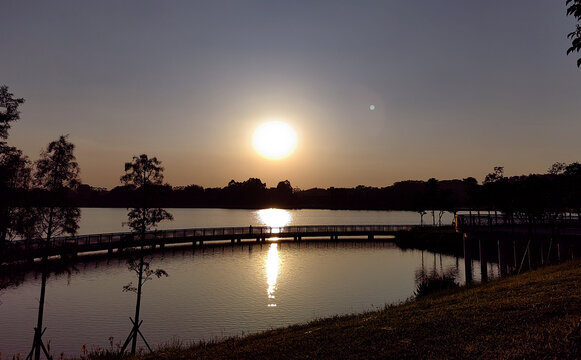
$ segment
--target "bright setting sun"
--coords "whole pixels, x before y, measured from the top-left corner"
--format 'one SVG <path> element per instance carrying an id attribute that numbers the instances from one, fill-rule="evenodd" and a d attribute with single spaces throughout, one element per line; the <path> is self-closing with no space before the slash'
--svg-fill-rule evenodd
<path id="1" fill-rule="evenodd" d="M 253 145 L 257 152 L 262 156 L 269 159 L 276 160 L 284 158 L 290 155 L 296 148 L 298 140 L 297 134 L 291 126 L 281 121 L 271 121 L 259 125 L 254 132 L 253 137 Z"/>

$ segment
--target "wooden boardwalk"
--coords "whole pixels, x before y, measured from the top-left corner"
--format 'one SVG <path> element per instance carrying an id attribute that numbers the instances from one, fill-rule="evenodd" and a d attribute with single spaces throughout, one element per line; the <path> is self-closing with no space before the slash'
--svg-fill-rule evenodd
<path id="1" fill-rule="evenodd" d="M 456 230 L 464 234 L 481 233 L 528 233 L 534 231 L 535 234 L 545 234 L 552 235 L 556 232 L 561 235 L 581 236 L 581 219 L 580 215 L 563 216 L 552 219 L 545 219 L 532 222 L 525 218 L 520 218 L 516 217 L 508 218 L 500 214 L 484 214 L 478 215 L 475 213 L 468 215 L 456 215 L 455 220 Z"/>
<path id="2" fill-rule="evenodd" d="M 273 238 L 300 241 L 307 238 L 324 238 L 337 241 L 340 237 L 351 236 L 358 236 L 373 240 L 375 236 L 394 236 L 401 232 L 406 232 L 419 227 L 415 225 L 314 225 L 306 226 L 268 227 L 264 226 L 183 229 L 154 231 L 147 233 L 143 242 L 139 235 L 129 232 L 84 235 L 53 238 L 48 244 L 44 241 L 15 241 L 11 243 L 11 248 L 1 260 L 7 262 L 22 260 L 32 260 L 45 256 L 76 256 L 83 253 L 105 251 L 111 253 L 125 249 L 136 248 L 144 246 L 152 248 L 158 247 L 162 248 L 167 245 L 181 244 L 195 246 L 201 246 L 206 243 L 217 243 L 263 242 Z"/>
<path id="3" fill-rule="evenodd" d="M 479 257 L 481 274 L 481 278 L 484 282 L 488 276 L 487 263 L 492 259 L 498 263 L 500 277 L 512 272 L 519 273 L 524 267 L 535 268 L 538 264 L 543 265 L 557 261 L 559 262 L 570 258 L 574 258 L 581 234 L 581 219 L 579 215 L 567 216 L 559 216 L 554 218 L 531 221 L 527 218 L 507 217 L 501 214 L 487 214 L 479 215 L 474 213 L 467 215 L 457 215 L 455 219 L 456 231 L 463 234 L 463 240 L 466 282 L 472 282 L 472 259 L 474 255 Z"/>

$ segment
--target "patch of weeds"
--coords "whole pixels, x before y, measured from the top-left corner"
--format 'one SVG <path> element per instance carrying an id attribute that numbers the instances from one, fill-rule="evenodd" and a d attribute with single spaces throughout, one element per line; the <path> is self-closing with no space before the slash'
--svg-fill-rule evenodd
<path id="1" fill-rule="evenodd" d="M 452 289 L 460 287 L 455 281 L 454 277 L 446 275 L 432 275 L 423 278 L 420 280 L 414 293 L 415 297 L 421 297 L 426 296 L 430 294 L 442 291 Z"/>

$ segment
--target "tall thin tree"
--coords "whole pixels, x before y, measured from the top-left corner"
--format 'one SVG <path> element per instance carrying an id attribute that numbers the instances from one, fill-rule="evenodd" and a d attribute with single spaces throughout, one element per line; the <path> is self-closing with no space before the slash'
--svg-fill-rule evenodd
<path id="1" fill-rule="evenodd" d="M 134 156 L 131 162 L 125 163 L 125 173 L 121 178 L 121 182 L 133 188 L 137 197 L 135 201 L 139 206 L 130 209 L 128 216 L 128 223 L 133 232 L 139 235 L 140 245 L 139 259 L 129 258 L 129 269 L 135 272 L 138 278 L 136 286 L 129 284 L 124 287 L 124 291 L 131 291 L 137 294 L 135 313 L 135 318 L 131 320 L 134 325 L 121 350 L 123 353 L 131 340 L 131 354 L 135 354 L 138 334 L 147 343 L 139 329 L 140 325 L 140 309 L 142 293 L 142 287 L 145 282 L 151 279 L 153 275 L 159 277 L 168 275 L 163 269 L 150 269 L 150 263 L 144 259 L 144 252 L 146 233 L 155 229 L 159 222 L 165 220 L 173 220 L 172 215 L 163 209 L 154 206 L 159 195 L 159 191 L 163 186 L 163 168 L 160 161 L 155 157 L 149 158 L 145 153 L 138 157 Z"/>
<path id="2" fill-rule="evenodd" d="M 29 233 L 39 240 L 42 248 L 47 249 L 52 238 L 66 233 L 71 234 L 76 233 L 80 216 L 80 209 L 71 205 L 67 194 L 79 184 L 79 166 L 73 153 L 74 145 L 68 141 L 67 136 L 60 136 L 58 140 L 51 142 L 35 163 L 35 171 L 33 177 L 34 185 L 48 194 L 47 206 L 33 208 L 35 220 Z M 46 250 L 41 259 L 42 276 L 38 315 L 32 350 L 28 357 L 37 360 L 41 358 L 41 351 L 50 359 L 50 355 L 42 342 L 44 305 L 48 272 L 47 267 L 47 255 Z"/>

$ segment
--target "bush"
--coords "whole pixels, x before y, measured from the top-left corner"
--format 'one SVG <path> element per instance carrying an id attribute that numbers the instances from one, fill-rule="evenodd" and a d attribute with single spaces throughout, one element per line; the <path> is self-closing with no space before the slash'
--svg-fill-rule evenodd
<path id="1" fill-rule="evenodd" d="M 455 281 L 453 277 L 444 275 L 442 276 L 436 275 L 426 277 L 419 282 L 415 291 L 414 294 L 416 297 L 420 297 L 424 296 L 447 289 L 458 288 L 459 286 Z"/>

